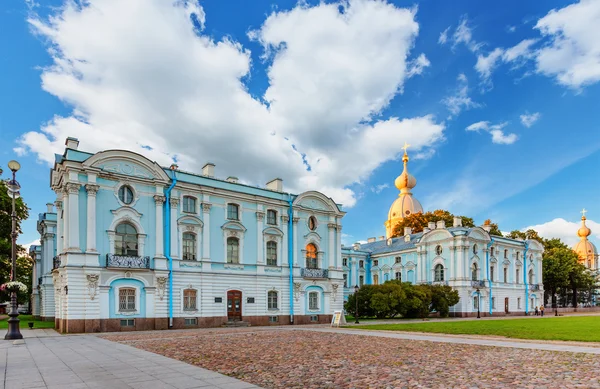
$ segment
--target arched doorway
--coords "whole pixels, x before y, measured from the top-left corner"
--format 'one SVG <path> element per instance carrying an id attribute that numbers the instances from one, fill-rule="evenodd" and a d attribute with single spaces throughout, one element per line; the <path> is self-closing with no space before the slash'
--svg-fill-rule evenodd
<path id="1" fill-rule="evenodd" d="M 227 313 L 228 321 L 242 321 L 242 292 L 237 290 L 231 290 L 227 292 Z"/>

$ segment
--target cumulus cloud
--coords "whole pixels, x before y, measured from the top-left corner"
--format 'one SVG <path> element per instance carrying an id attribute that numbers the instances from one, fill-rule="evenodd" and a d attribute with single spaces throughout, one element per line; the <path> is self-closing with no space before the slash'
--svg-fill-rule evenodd
<path id="1" fill-rule="evenodd" d="M 492 124 L 488 121 L 481 121 L 472 124 L 466 128 L 466 131 L 473 131 L 478 132 L 482 130 L 488 132 L 492 135 L 492 142 L 496 144 L 504 144 L 506 145 L 514 143 L 518 138 L 516 134 L 512 133 L 506 134 L 503 130 L 508 124 L 508 122 L 504 122 L 499 124 Z"/>
<path id="2" fill-rule="evenodd" d="M 556 218 L 546 223 L 530 226 L 521 230 L 525 231 L 528 229 L 533 229 L 537 231 L 539 235 L 547 239 L 556 238 L 560 238 L 562 241 L 571 246 L 578 242 L 579 238 L 577 235 L 577 231 L 581 226 L 581 222 L 571 222 L 561 218 Z M 586 224 L 592 231 L 592 235 L 590 238 L 600 239 L 600 223 L 587 219 Z"/>
<path id="3" fill-rule="evenodd" d="M 535 28 L 539 30 L 542 35 L 549 38 L 550 42 L 537 53 L 536 63 L 538 72 L 555 78 L 559 84 L 575 89 L 600 81 L 600 41 L 597 34 L 600 23 L 600 2 L 596 0 L 582 0 L 577 3 L 570 5 L 558 10 L 554 9 L 536 23 Z"/>
<path id="4" fill-rule="evenodd" d="M 500 48 L 496 48 L 487 55 L 481 54 L 478 55 L 475 68 L 484 84 L 490 85 L 490 78 L 493 71 L 500 62 L 507 63 L 512 63 L 513 68 L 517 68 L 525 64 L 527 60 L 532 58 L 534 54 L 530 48 L 538 41 L 535 39 L 524 39 L 516 45 L 507 49 Z"/>
<path id="5" fill-rule="evenodd" d="M 247 182 L 260 185 L 277 176 L 282 176 L 291 191 L 320 190 L 346 206 L 353 206 L 357 196 L 347 186 L 367 179 L 373 170 L 384 162 L 398 158 L 401 145 L 408 140 L 419 152 L 425 152 L 443 138 L 444 125 L 430 115 L 413 118 L 382 117 L 381 113 L 402 89 L 406 78 L 421 73 L 430 63 L 423 54 L 411 60 L 410 52 L 419 29 L 414 10 L 399 8 L 385 2 L 359 0 L 311 6 L 300 4 L 291 10 L 271 13 L 259 28 L 248 34 L 263 47 L 262 58 L 267 66 L 268 86 L 263 96 L 256 97 L 250 94 L 244 82 L 252 73 L 252 52 L 230 38 L 215 40 L 203 30 L 207 15 L 199 4 L 190 1 L 166 2 L 158 0 L 90 0 L 83 5 L 67 2 L 46 20 L 34 14 L 28 19 L 33 31 L 48 43 L 53 64 L 42 71 L 42 88 L 72 107 L 72 115 L 53 117 L 37 131 L 28 132 L 19 139 L 16 150 L 21 153 L 35 153 L 40 160 L 52 164 L 54 153 L 62 153 L 66 136 L 80 138 L 80 149 L 93 152 L 113 148 L 128 149 L 145 155 L 166 166 L 175 158 L 184 170 L 198 171 L 207 160 L 217 164 L 217 175 L 235 175 Z"/>
<path id="6" fill-rule="evenodd" d="M 538 112 L 531 114 L 527 113 L 520 115 L 520 120 L 523 125 L 528 128 L 530 128 L 541 116 L 542 115 Z"/>
<path id="7" fill-rule="evenodd" d="M 458 115 L 461 111 L 481 107 L 481 104 L 474 101 L 468 95 L 469 90 L 467 77 L 461 73 L 457 78 L 457 88 L 453 94 L 442 99 L 442 103 L 447 107 L 451 114 L 451 117 Z"/>
<path id="8" fill-rule="evenodd" d="M 383 192 L 383 189 L 389 188 L 389 184 L 385 183 L 384 184 L 380 184 L 373 187 L 371 187 L 371 191 L 377 194 L 381 193 L 382 190 Z"/>
<path id="9" fill-rule="evenodd" d="M 465 14 L 461 19 L 458 26 L 455 31 L 452 37 L 453 43 L 453 48 L 460 44 L 464 44 L 467 48 L 473 52 L 478 52 L 483 45 L 483 44 L 478 42 L 473 39 L 472 28 L 468 24 L 468 18 Z"/>
<path id="10" fill-rule="evenodd" d="M 438 43 L 442 45 L 446 44 L 448 40 L 448 34 L 451 27 L 447 27 L 442 33 L 441 31 L 438 41 Z"/>

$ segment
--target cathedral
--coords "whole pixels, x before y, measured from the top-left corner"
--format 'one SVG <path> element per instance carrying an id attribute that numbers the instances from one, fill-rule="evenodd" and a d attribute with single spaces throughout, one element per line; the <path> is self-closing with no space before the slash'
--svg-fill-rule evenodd
<path id="1" fill-rule="evenodd" d="M 415 283 L 448 285 L 459 292 L 460 302 L 449 309 L 451 316 L 474 316 L 479 312 L 485 315 L 519 315 L 526 314 L 543 303 L 542 264 L 543 245 L 534 240 L 511 239 L 490 234 L 491 226 L 487 225 L 471 228 L 463 227 L 461 218 L 455 217 L 452 226 L 446 225 L 444 221 L 429 224 L 422 232 L 415 233 L 408 227 L 404 229 L 402 236 L 392 237 L 395 225 L 406 216 L 423 211 L 421 204 L 412 194 L 417 182 L 414 176 L 409 173 L 408 165 L 409 159 L 405 145 L 403 159 L 403 172 L 395 179 L 395 185 L 400 193 L 389 209 L 388 218 L 384 223 L 386 235 L 378 238 L 369 238 L 365 244 L 356 243 L 350 247 L 342 247 L 342 260 L 345 298 L 354 292 L 355 287 L 367 284 L 378 284 L 393 279 Z"/>
<path id="2" fill-rule="evenodd" d="M 584 264 L 587 268 L 595 271 L 599 270 L 598 261 L 598 252 L 594 244 L 590 241 L 588 239 L 592 232 L 586 225 L 586 220 L 585 213 L 587 212 L 585 209 L 582 211 L 581 226 L 577 232 L 577 236 L 581 239 L 573 247 L 573 249 L 577 254 L 579 256 L 580 262 Z"/>

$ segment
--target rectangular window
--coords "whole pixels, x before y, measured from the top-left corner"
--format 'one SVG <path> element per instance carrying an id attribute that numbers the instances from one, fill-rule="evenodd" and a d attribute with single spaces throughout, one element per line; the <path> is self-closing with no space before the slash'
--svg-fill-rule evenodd
<path id="1" fill-rule="evenodd" d="M 197 310 L 197 291 L 193 289 L 187 289 L 183 291 L 184 299 L 184 310 Z"/>
<path id="2" fill-rule="evenodd" d="M 227 209 L 227 218 L 230 220 L 239 220 L 239 209 L 238 205 L 234 204 L 228 204 Z"/>
<path id="3" fill-rule="evenodd" d="M 132 288 L 120 288 L 119 291 L 119 312 L 131 312 L 136 310 L 136 300 L 135 302 L 136 294 L 136 290 Z"/>
<path id="4" fill-rule="evenodd" d="M 521 298 L 519 298 L 521 297 L 517 298 L 517 309 L 521 309 Z"/>
<path id="5" fill-rule="evenodd" d="M 275 323 L 279 321 L 278 318 L 278 316 L 270 316 L 269 318 L 269 322 L 271 323 Z"/>
<path id="6" fill-rule="evenodd" d="M 227 263 L 238 264 L 239 262 L 239 241 L 238 239 L 233 237 L 229 237 L 228 239 L 227 237 Z"/>
<path id="7" fill-rule="evenodd" d="M 395 263 L 397 264 L 401 264 L 402 261 L 400 256 L 396 256 L 398 257 L 395 257 Z"/>
<path id="8" fill-rule="evenodd" d="M 222 303 L 223 301 L 222 302 L 222 297 L 215 297 L 214 300 L 215 303 Z"/>
<path id="9" fill-rule="evenodd" d="M 182 234 L 182 245 L 183 249 L 182 258 L 184 260 L 196 260 L 196 235 L 192 233 L 187 232 Z"/>
<path id="10" fill-rule="evenodd" d="M 318 293 L 316 292 L 310 292 L 309 295 L 309 309 L 312 310 L 317 310 L 319 309 L 318 298 Z"/>
<path id="11" fill-rule="evenodd" d="M 312 315 L 310 318 L 311 322 L 318 322 L 318 315 Z"/>
<path id="12" fill-rule="evenodd" d="M 271 310 L 277 310 L 278 308 L 278 293 L 275 291 L 269 291 L 268 294 L 268 309 Z"/>
<path id="13" fill-rule="evenodd" d="M 395 279 L 399 281 L 402 281 L 402 277 L 401 272 L 395 272 Z"/>
<path id="14" fill-rule="evenodd" d="M 277 266 L 277 243 L 273 241 L 269 241 L 266 245 L 267 251 L 267 266 Z"/>
<path id="15" fill-rule="evenodd" d="M 274 210 L 267 210 L 267 224 L 272 225 L 277 225 L 277 212 Z"/>
<path id="16" fill-rule="evenodd" d="M 494 281 L 494 266 L 491 266 L 490 269 L 490 279 L 493 283 Z"/>
<path id="17" fill-rule="evenodd" d="M 364 262 L 365 261 L 361 260 L 359 262 L 359 268 L 364 268 Z"/>
<path id="18" fill-rule="evenodd" d="M 196 213 L 196 200 L 194 197 L 188 196 L 184 196 L 183 201 L 183 212 L 190 213 Z"/>
<path id="19" fill-rule="evenodd" d="M 197 325 L 197 318 L 185 318 L 184 321 L 184 325 L 188 326 Z"/>
<path id="20" fill-rule="evenodd" d="M 520 282 L 520 269 L 516 269 L 516 283 L 519 284 Z"/>
<path id="21" fill-rule="evenodd" d="M 508 269 L 506 268 L 504 268 L 503 271 L 503 282 L 506 283 L 507 283 L 507 273 Z"/>
<path id="22" fill-rule="evenodd" d="M 247 299 L 247 303 L 250 304 L 251 304 L 255 303 L 255 298 L 253 297 L 248 297 Z"/>
<path id="23" fill-rule="evenodd" d="M 120 326 L 123 327 L 134 327 L 135 325 L 135 319 L 123 319 L 121 320 L 120 321 Z"/>
<path id="24" fill-rule="evenodd" d="M 362 287 L 364 283 L 364 277 L 365 276 L 361 275 L 359 277 L 359 287 Z"/>
<path id="25" fill-rule="evenodd" d="M 347 258 L 343 258 L 343 266 L 346 266 L 347 268 L 348 264 L 348 260 Z"/>
<path id="26" fill-rule="evenodd" d="M 343 274 L 344 283 L 344 287 L 347 288 L 348 286 L 348 276 L 347 274 Z"/>
<path id="27" fill-rule="evenodd" d="M 475 296 L 473 299 L 473 309 L 476 310 L 478 309 L 479 305 L 479 300 L 478 296 Z"/>
<path id="28" fill-rule="evenodd" d="M 496 304 L 495 297 L 492 297 L 492 309 L 496 309 Z"/>
<path id="29" fill-rule="evenodd" d="M 373 260 L 373 266 L 377 267 L 378 265 L 378 260 Z"/>

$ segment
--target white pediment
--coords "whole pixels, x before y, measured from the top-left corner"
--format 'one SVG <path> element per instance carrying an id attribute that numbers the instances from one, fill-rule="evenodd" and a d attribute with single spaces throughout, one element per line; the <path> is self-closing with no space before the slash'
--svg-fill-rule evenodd
<path id="1" fill-rule="evenodd" d="M 170 179 L 161 167 L 156 163 L 139 154 L 130 151 L 122 150 L 110 150 L 97 153 L 83 162 L 83 166 L 96 168 L 108 173 L 123 175 L 146 179 L 151 179 L 163 181 L 167 181 Z"/>

